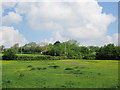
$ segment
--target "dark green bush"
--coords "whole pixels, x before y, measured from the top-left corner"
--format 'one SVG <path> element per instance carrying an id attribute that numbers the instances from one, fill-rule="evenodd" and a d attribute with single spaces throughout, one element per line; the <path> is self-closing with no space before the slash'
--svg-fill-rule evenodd
<path id="1" fill-rule="evenodd" d="M 84 55 L 83 59 L 95 60 L 95 55 L 93 54 L 86 54 L 88 55 Z"/>
<path id="2" fill-rule="evenodd" d="M 75 70 L 72 68 L 65 68 L 65 70 Z"/>
<path id="3" fill-rule="evenodd" d="M 4 59 L 2 60 L 13 60 L 17 59 L 16 51 L 12 49 L 10 49 L 6 50 L 3 54 L 2 58 Z"/>
<path id="4" fill-rule="evenodd" d="M 55 66 L 57 65 L 53 66 L 48 66 L 51 67 L 55 69 L 61 67 L 59 66 Z"/>
<path id="5" fill-rule="evenodd" d="M 51 56 L 47 55 L 43 56 L 19 56 L 18 54 L 18 58 L 17 56 L 16 60 L 58 60 L 65 59 L 65 57 L 61 56 Z"/>

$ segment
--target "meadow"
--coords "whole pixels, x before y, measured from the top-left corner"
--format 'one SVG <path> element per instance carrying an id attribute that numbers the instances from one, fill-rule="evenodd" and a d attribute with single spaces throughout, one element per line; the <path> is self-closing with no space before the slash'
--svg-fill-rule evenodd
<path id="1" fill-rule="evenodd" d="M 70 60 L 49 60 L 31 61 L 17 61 L 13 60 L 9 61 L 3 60 L 2 63 L 2 87 L 5 88 L 118 88 L 118 66 L 119 62 L 115 60 L 76 60 L 72 59 Z"/>

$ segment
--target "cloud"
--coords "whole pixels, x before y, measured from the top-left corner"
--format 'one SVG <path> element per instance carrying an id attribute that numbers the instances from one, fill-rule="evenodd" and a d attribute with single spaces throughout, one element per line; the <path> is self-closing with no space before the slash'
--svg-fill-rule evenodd
<path id="1" fill-rule="evenodd" d="M 15 7 L 16 3 L 17 2 L 3 2 L 1 3 L 2 5 L 2 9 L 12 8 Z"/>
<path id="2" fill-rule="evenodd" d="M 53 34 L 51 38 L 45 40 L 50 42 L 54 42 L 57 40 L 63 41 L 66 40 L 71 39 L 75 39 L 83 43 L 86 42 L 86 43 L 90 41 L 93 44 L 97 43 L 101 45 L 109 42 L 112 42 L 111 37 L 113 38 L 114 37 L 110 36 L 107 35 L 108 29 L 107 29 L 110 24 L 116 20 L 116 18 L 110 14 L 102 13 L 102 7 L 100 6 L 99 5 L 96 0 L 85 0 L 84 2 L 80 2 L 77 0 L 76 0 L 77 2 L 72 1 L 74 0 L 70 0 L 66 2 L 59 2 L 56 0 L 52 0 L 52 2 L 44 0 L 41 0 L 41 2 L 23 3 L 18 3 L 16 7 L 15 8 L 16 13 L 19 14 L 25 14 L 27 22 L 32 29 L 35 30 L 41 30 L 39 31 L 47 30 L 45 31 L 49 30 Z M 79 0 L 82 1 L 84 0 Z"/>
<path id="3" fill-rule="evenodd" d="M 19 30 L 12 28 L 14 27 L 9 27 L 3 26 L 1 27 L 0 28 L 0 45 L 5 45 L 5 47 L 10 47 L 16 43 L 19 43 L 20 46 L 25 44 L 26 42 L 27 44 L 27 41 L 25 37 L 19 32 Z"/>
<path id="4" fill-rule="evenodd" d="M 0 21 L 2 21 L 2 14 L 3 10 L 2 12 L 2 6 L 0 2 Z M 0 25 L 2 25 L 2 22 L 0 22 Z"/>
<path id="5" fill-rule="evenodd" d="M 113 34 L 113 41 L 116 45 L 120 45 L 120 33 L 117 33 Z"/>
<path id="6" fill-rule="evenodd" d="M 116 45 L 120 45 L 120 33 L 114 33 L 116 34 L 111 35 L 113 36 L 107 35 L 98 39 L 88 40 L 82 42 L 81 45 L 90 46 L 94 45 L 97 46 L 102 46 L 106 44 L 112 43 L 113 44 L 114 43 Z"/>
<path id="7" fill-rule="evenodd" d="M 14 0 L 13 1 L 13 2 L 9 0 L 10 1 L 4 1 L 6 0 L 2 1 L 2 3 L 0 3 L 1 5 L 1 12 L 3 13 L 5 9 L 14 8 L 15 7 L 17 3 L 15 2 L 14 1 Z"/>
<path id="8" fill-rule="evenodd" d="M 17 24 L 22 21 L 22 16 L 21 16 L 17 13 L 13 12 L 9 12 L 8 15 L 2 17 L 2 23 L 3 25 L 10 24 Z"/>

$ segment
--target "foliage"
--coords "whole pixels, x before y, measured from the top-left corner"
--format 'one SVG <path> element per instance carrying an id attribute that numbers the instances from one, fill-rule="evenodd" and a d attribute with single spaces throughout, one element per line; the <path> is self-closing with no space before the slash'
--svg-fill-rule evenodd
<path id="1" fill-rule="evenodd" d="M 55 45 L 60 43 L 60 41 L 57 41 L 53 44 Z"/>
<path id="2" fill-rule="evenodd" d="M 2 60 L 15 60 L 17 58 L 16 51 L 13 49 L 10 49 L 6 50 L 3 54 L 2 58 L 4 59 Z"/>
<path id="3" fill-rule="evenodd" d="M 0 53 L 3 53 L 4 51 L 4 45 L 1 45 L 0 48 Z"/>
<path id="4" fill-rule="evenodd" d="M 17 54 L 19 49 L 19 44 L 17 43 L 15 44 L 10 48 L 13 49 L 16 51 Z"/>
<path id="5" fill-rule="evenodd" d="M 19 53 L 30 54 L 38 54 L 39 53 L 40 54 L 43 49 L 38 45 L 34 42 L 33 42 L 26 44 L 22 47 L 19 48 Z"/>
<path id="6" fill-rule="evenodd" d="M 97 53 L 96 55 L 96 59 L 109 60 L 115 60 L 113 59 L 117 60 L 116 59 L 120 60 L 120 46 L 114 46 L 114 44 L 107 44 L 109 45 L 105 45 L 105 46 L 100 48 Z"/>
<path id="7" fill-rule="evenodd" d="M 54 44 L 49 44 L 42 42 L 42 46 L 39 46 L 41 45 L 34 43 L 36 42 L 31 42 L 27 44 L 26 44 L 23 46 L 19 47 L 19 44 L 17 43 L 10 48 L 13 49 L 18 53 L 16 54 L 31 54 L 29 55 L 33 54 L 35 55 L 37 54 L 42 55 L 46 55 L 46 59 L 48 55 L 51 56 L 50 59 L 51 61 L 51 57 L 54 59 L 63 59 L 64 56 L 64 59 L 101 59 L 103 60 L 108 59 L 112 60 L 116 59 L 114 60 L 119 60 L 120 58 L 120 46 L 116 46 L 113 44 L 109 44 L 102 47 L 94 46 L 80 46 L 79 42 L 75 40 L 69 40 L 65 42 L 56 41 Z M 1 46 L 2 53 L 4 50 L 4 46 Z M 39 58 L 40 60 L 43 58 L 42 56 L 41 59 L 39 57 L 37 59 Z M 25 56 L 20 56 L 23 57 Z"/>
<path id="8" fill-rule="evenodd" d="M 62 56 L 55 56 L 45 55 L 31 54 L 17 54 L 17 56 L 16 60 L 55 60 L 66 59 Z"/>

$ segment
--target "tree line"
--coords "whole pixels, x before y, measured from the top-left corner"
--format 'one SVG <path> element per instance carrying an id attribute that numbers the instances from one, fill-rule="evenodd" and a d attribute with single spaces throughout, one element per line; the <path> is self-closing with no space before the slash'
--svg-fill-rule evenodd
<path id="1" fill-rule="evenodd" d="M 41 46 L 37 44 L 34 42 L 29 43 L 24 45 L 24 46 L 19 47 L 19 44 L 18 43 L 14 45 L 8 49 L 5 49 L 3 45 L 1 47 L 0 45 L 0 50 L 3 55 L 4 53 L 3 58 L 6 59 L 5 57 L 7 57 L 7 59 L 12 56 L 11 53 L 16 54 L 35 54 L 46 55 L 47 58 L 47 55 L 51 56 L 60 57 L 64 57 L 64 59 L 89 59 L 96 60 L 94 59 L 99 60 L 120 60 L 120 46 L 115 46 L 114 44 L 110 44 L 102 46 L 103 47 L 93 46 L 79 46 L 79 42 L 75 40 L 68 40 L 70 41 L 62 42 L 62 43 L 58 41 L 57 41 L 53 44 L 47 44 L 43 46 Z"/>

